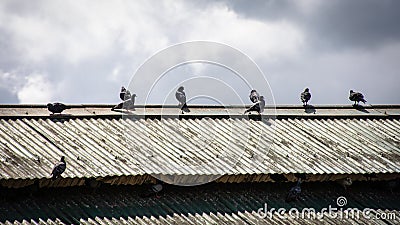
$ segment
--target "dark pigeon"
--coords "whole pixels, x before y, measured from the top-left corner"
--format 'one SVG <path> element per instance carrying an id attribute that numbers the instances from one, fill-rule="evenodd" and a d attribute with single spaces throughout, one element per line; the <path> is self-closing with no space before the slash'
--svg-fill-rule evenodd
<path id="1" fill-rule="evenodd" d="M 184 87 L 182 85 L 181 88 L 180 86 L 176 92 L 175 96 L 179 103 L 178 106 L 181 110 L 182 115 L 185 112 L 190 112 L 190 111 L 187 105 L 186 100 L 186 95 L 184 91 Z"/>
<path id="2" fill-rule="evenodd" d="M 344 190 L 347 190 L 347 187 L 352 185 L 352 179 L 349 177 L 345 177 L 347 178 L 340 179 L 336 181 L 336 182 L 344 188 Z"/>
<path id="3" fill-rule="evenodd" d="M 305 91 L 301 93 L 301 100 L 303 104 L 303 106 L 305 106 L 309 103 L 308 102 L 311 98 L 311 93 L 309 92 L 309 88 L 307 88 L 304 90 Z"/>
<path id="4" fill-rule="evenodd" d="M 289 191 L 287 195 L 285 200 L 286 202 L 290 202 L 298 200 L 300 196 L 301 192 L 301 186 L 300 186 L 302 182 L 301 183 L 301 179 L 299 179 L 296 185 L 297 186 L 292 187 Z"/>
<path id="5" fill-rule="evenodd" d="M 131 94 L 129 90 L 127 90 L 123 85 L 121 88 L 120 94 L 120 98 L 123 102 L 124 101 L 131 99 Z"/>
<path id="6" fill-rule="evenodd" d="M 123 102 L 125 99 L 126 89 L 123 85 L 121 88 L 120 94 L 120 98 Z"/>
<path id="7" fill-rule="evenodd" d="M 358 105 L 360 103 L 358 102 L 363 102 L 365 104 L 367 102 L 364 98 L 363 94 L 359 93 L 360 92 L 355 92 L 352 90 L 350 90 L 349 100 L 354 101 L 354 106 Z"/>
<path id="8" fill-rule="evenodd" d="M 135 94 L 131 95 L 131 100 L 132 106 L 130 107 L 134 108 L 135 103 L 135 99 L 137 96 L 138 95 Z"/>
<path id="9" fill-rule="evenodd" d="M 66 165 L 65 158 L 66 157 L 62 156 L 60 162 L 56 163 L 52 171 L 51 176 L 52 174 L 52 179 L 54 180 L 58 178 L 66 169 Z"/>
<path id="10" fill-rule="evenodd" d="M 257 91 L 256 90 L 252 90 L 250 93 L 249 97 L 251 101 L 251 102 L 255 103 L 258 102 L 260 97 Z"/>
<path id="11" fill-rule="evenodd" d="M 255 111 L 259 113 L 260 114 L 264 111 L 265 103 L 264 97 L 262 96 L 260 96 L 260 100 L 257 102 L 252 106 L 244 112 L 244 114 L 250 112 Z"/>
<path id="12" fill-rule="evenodd" d="M 120 100 L 121 98 L 122 102 L 114 106 L 111 110 L 113 111 L 116 109 L 120 109 L 135 110 L 135 106 L 134 108 L 135 102 L 135 98 L 138 96 L 135 94 L 132 95 L 129 90 L 127 90 L 123 85 L 121 88 L 120 96 Z"/>
<path id="13" fill-rule="evenodd" d="M 52 114 L 57 113 L 63 113 L 61 112 L 65 110 L 65 109 L 69 109 L 72 107 L 68 106 L 67 106 L 62 103 L 61 103 L 55 102 L 57 103 L 49 103 L 48 102 L 47 107 L 50 112 L 52 112 Z"/>

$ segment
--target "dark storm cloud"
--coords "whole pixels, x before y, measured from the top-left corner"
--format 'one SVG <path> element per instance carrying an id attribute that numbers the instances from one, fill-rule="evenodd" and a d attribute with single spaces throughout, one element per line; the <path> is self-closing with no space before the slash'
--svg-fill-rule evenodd
<path id="1" fill-rule="evenodd" d="M 285 20 L 295 23 L 303 29 L 310 40 L 314 47 L 324 47 L 341 48 L 354 47 L 369 48 L 379 46 L 391 42 L 397 42 L 400 38 L 400 27 L 398 23 L 400 20 L 400 1 L 390 0 L 377 1 L 375 0 L 356 0 L 310 1 L 290 1 L 286 0 L 252 1 L 241 1 L 227 1 L 226 3 L 229 7 L 240 15 L 251 18 L 270 21 Z"/>

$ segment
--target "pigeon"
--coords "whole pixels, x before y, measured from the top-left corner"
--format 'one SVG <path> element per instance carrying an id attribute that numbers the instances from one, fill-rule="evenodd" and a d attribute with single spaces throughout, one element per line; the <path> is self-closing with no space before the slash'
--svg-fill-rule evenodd
<path id="1" fill-rule="evenodd" d="M 393 194 L 394 193 L 393 190 L 396 190 L 400 185 L 400 180 L 398 179 L 394 179 L 396 180 L 390 180 L 385 182 L 386 189 L 391 190 L 389 191 Z"/>
<path id="2" fill-rule="evenodd" d="M 125 109 L 130 110 L 130 109 L 134 110 L 135 98 L 138 96 L 135 94 L 132 95 L 129 90 L 127 90 L 123 85 L 121 88 L 120 95 L 120 99 L 123 101 L 110 109 L 113 111 L 116 109 Z"/>
<path id="3" fill-rule="evenodd" d="M 143 193 L 141 195 L 142 197 L 146 197 L 155 196 L 158 198 L 159 198 L 158 194 L 163 190 L 163 187 L 161 183 L 160 183 L 152 185 L 150 188 L 149 188 Z"/>
<path id="4" fill-rule="evenodd" d="M 131 98 L 131 99 L 126 100 L 118 104 L 111 108 L 113 109 L 110 110 L 114 111 L 116 109 L 121 109 L 134 110 L 134 103 L 136 95 L 137 94 L 133 94 Z"/>
<path id="5" fill-rule="evenodd" d="M 132 94 L 131 96 L 131 100 L 132 106 L 130 107 L 134 108 L 135 102 L 135 98 L 138 96 L 136 94 Z"/>
<path id="6" fill-rule="evenodd" d="M 353 105 L 355 106 L 359 104 L 359 102 L 363 102 L 365 104 L 367 102 L 364 98 L 363 94 L 359 93 L 360 92 L 355 92 L 352 90 L 350 90 L 349 100 L 354 101 L 354 104 Z"/>
<path id="7" fill-rule="evenodd" d="M 352 185 L 352 179 L 349 177 L 348 177 L 341 179 L 337 180 L 337 183 L 342 186 L 346 191 L 347 189 L 347 187 L 351 185 Z"/>
<path id="8" fill-rule="evenodd" d="M 265 103 L 264 97 L 262 96 L 260 96 L 260 100 L 257 102 L 252 106 L 244 112 L 244 114 L 249 112 L 254 111 L 258 112 L 260 114 L 264 111 Z"/>
<path id="9" fill-rule="evenodd" d="M 258 102 L 260 97 L 259 96 L 258 92 L 256 90 L 252 90 L 250 93 L 249 97 L 251 101 L 251 102 L 255 103 Z"/>
<path id="10" fill-rule="evenodd" d="M 67 106 L 62 103 L 61 103 L 55 102 L 57 103 L 49 103 L 47 104 L 47 108 L 52 114 L 57 113 L 62 113 L 65 109 L 69 109 L 72 107 L 68 106 Z"/>
<path id="11" fill-rule="evenodd" d="M 286 197 L 285 201 L 288 202 L 299 200 L 297 199 L 299 198 L 301 193 L 301 189 L 300 185 L 302 182 L 300 177 L 296 185 L 297 186 L 292 187 L 289 191 Z"/>
<path id="12" fill-rule="evenodd" d="M 179 87 L 175 94 L 176 98 L 179 102 L 179 104 L 178 105 L 181 110 L 182 115 L 185 112 L 190 112 L 190 111 L 187 105 L 186 100 L 186 96 L 184 91 L 184 87 L 182 86 L 180 87 Z"/>
<path id="13" fill-rule="evenodd" d="M 60 162 L 56 163 L 52 171 L 51 176 L 52 174 L 52 179 L 54 180 L 56 179 L 65 171 L 66 167 L 65 157 L 63 156 L 62 155 Z"/>
<path id="14" fill-rule="evenodd" d="M 311 93 L 309 92 L 309 88 L 307 88 L 304 90 L 305 91 L 301 93 L 301 100 L 303 104 L 303 106 L 305 106 L 309 103 L 308 102 L 311 98 Z"/>
<path id="15" fill-rule="evenodd" d="M 120 99 L 123 101 L 131 99 L 131 95 L 130 91 L 125 88 L 123 85 L 121 88 L 120 95 Z"/>
<path id="16" fill-rule="evenodd" d="M 120 98 L 123 102 L 125 99 L 126 89 L 123 85 L 121 88 L 120 94 Z"/>

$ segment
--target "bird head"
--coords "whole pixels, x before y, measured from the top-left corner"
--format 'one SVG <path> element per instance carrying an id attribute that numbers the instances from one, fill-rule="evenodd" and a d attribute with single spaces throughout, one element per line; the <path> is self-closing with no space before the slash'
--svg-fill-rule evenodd
<path id="1" fill-rule="evenodd" d="M 65 162 L 65 156 L 62 156 L 60 161 L 63 162 Z"/>
<path id="2" fill-rule="evenodd" d="M 264 100 L 264 96 L 260 96 L 260 100 Z"/>
<path id="3" fill-rule="evenodd" d="M 354 93 L 354 91 L 352 90 L 350 90 L 350 94 Z"/>
<path id="4" fill-rule="evenodd" d="M 251 93 L 257 92 L 254 88 L 252 91 L 251 89 Z"/>
<path id="5" fill-rule="evenodd" d="M 48 103 L 47 106 L 48 107 L 52 106 L 52 103 Z"/>
<path id="6" fill-rule="evenodd" d="M 178 88 L 178 91 L 183 91 L 184 89 L 184 87 L 182 86 Z"/>
<path id="7" fill-rule="evenodd" d="M 306 88 L 305 91 L 308 92 L 309 92 L 309 88 Z"/>
<path id="8" fill-rule="evenodd" d="M 138 96 L 136 94 L 132 94 L 132 98 L 134 98 Z"/>
<path id="9" fill-rule="evenodd" d="M 123 85 L 121 88 L 121 92 L 125 91 L 126 89 Z"/>

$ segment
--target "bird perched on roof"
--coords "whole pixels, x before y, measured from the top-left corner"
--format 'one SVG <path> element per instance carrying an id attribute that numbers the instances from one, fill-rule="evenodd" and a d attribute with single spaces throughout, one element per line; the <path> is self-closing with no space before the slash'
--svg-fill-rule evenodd
<path id="1" fill-rule="evenodd" d="M 127 90 L 123 85 L 121 88 L 120 95 L 120 99 L 123 101 L 110 109 L 113 111 L 116 109 L 121 109 L 134 110 L 135 100 L 135 98 L 138 96 L 135 94 L 131 94 L 129 90 Z"/>
<path id="2" fill-rule="evenodd" d="M 52 179 L 54 180 L 58 178 L 66 169 L 66 165 L 65 158 L 63 155 L 60 160 L 60 162 L 56 163 L 52 171 L 51 176 L 52 174 Z"/>
<path id="3" fill-rule="evenodd" d="M 135 98 L 138 96 L 136 94 L 132 94 L 131 97 L 131 104 L 130 109 L 134 109 L 135 102 Z"/>
<path id="4" fill-rule="evenodd" d="M 359 102 L 363 102 L 365 104 L 367 102 L 364 98 L 363 94 L 359 93 L 360 92 L 355 92 L 352 90 L 350 90 L 349 100 L 354 101 L 354 105 L 352 106 L 355 106 L 359 104 Z"/>
<path id="5" fill-rule="evenodd" d="M 297 199 L 300 197 L 301 191 L 301 186 L 300 186 L 302 182 L 301 179 L 302 178 L 299 178 L 297 183 L 296 186 L 292 187 L 289 191 L 286 197 L 285 201 L 288 202 L 299 200 Z"/>
<path id="6" fill-rule="evenodd" d="M 352 185 L 352 179 L 349 177 L 345 177 L 347 178 L 340 179 L 336 181 L 339 185 L 341 185 L 346 191 L 347 189 L 347 187 L 351 185 Z"/>
<path id="7" fill-rule="evenodd" d="M 303 104 L 303 106 L 305 106 L 309 103 L 308 102 L 311 98 L 311 93 L 309 92 L 309 88 L 306 88 L 301 94 L 301 100 Z"/>
<path id="8" fill-rule="evenodd" d="M 61 103 L 55 102 L 57 103 L 49 103 L 47 104 L 47 108 L 52 114 L 57 113 L 62 113 L 65 109 L 69 109 L 72 107 L 68 106 L 67 106 L 62 103 Z"/>
<path id="9" fill-rule="evenodd" d="M 111 108 L 113 109 L 110 110 L 114 111 L 116 109 L 121 109 L 134 110 L 135 108 L 134 106 L 135 102 L 136 94 L 133 94 L 131 98 L 131 99 L 126 100 L 118 104 Z"/>
<path id="10" fill-rule="evenodd" d="M 254 90 L 251 90 L 249 97 L 251 101 L 251 102 L 255 103 L 258 102 L 260 97 L 257 91 L 253 89 Z"/>
<path id="11" fill-rule="evenodd" d="M 260 98 L 258 102 L 257 102 L 244 112 L 244 114 L 249 112 L 254 111 L 258 112 L 260 114 L 264 111 L 265 103 L 265 101 L 263 96 L 260 96 Z"/>
<path id="12" fill-rule="evenodd" d="M 181 110 L 182 115 L 185 112 L 190 112 L 190 111 L 187 105 L 186 100 L 186 95 L 184 91 L 184 87 L 182 86 L 180 87 L 179 87 L 175 94 L 176 98 L 177 99 L 179 103 L 178 106 Z"/>
<path id="13" fill-rule="evenodd" d="M 393 190 L 395 190 L 399 188 L 400 184 L 400 180 L 398 179 L 393 179 L 395 180 L 390 180 L 385 182 L 385 188 L 388 189 L 393 195 Z"/>
<path id="14" fill-rule="evenodd" d="M 120 95 L 120 99 L 123 101 L 131 99 L 131 95 L 130 91 L 125 88 L 123 85 L 121 88 Z"/>

